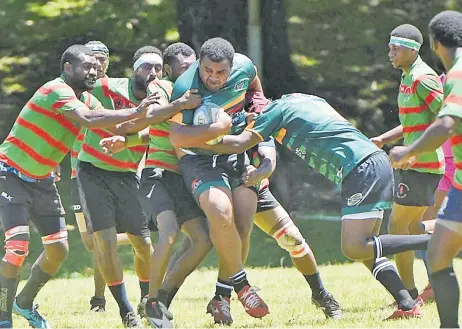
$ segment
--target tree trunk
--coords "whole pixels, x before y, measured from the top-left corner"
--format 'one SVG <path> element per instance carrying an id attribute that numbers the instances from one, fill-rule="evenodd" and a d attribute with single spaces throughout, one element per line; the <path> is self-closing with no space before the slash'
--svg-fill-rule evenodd
<path id="1" fill-rule="evenodd" d="M 311 89 L 308 83 L 302 79 L 291 59 L 291 52 L 287 32 L 285 0 L 265 0 L 261 2 L 261 14 L 263 42 L 263 71 L 265 94 L 270 97 L 276 98 L 284 94 L 292 92 L 310 92 Z"/>

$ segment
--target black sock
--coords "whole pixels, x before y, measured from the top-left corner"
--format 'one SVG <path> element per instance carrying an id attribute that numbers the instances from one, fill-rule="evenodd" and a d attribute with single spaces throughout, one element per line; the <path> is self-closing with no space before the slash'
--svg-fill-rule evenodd
<path id="1" fill-rule="evenodd" d="M 169 308 L 175 296 L 179 290 L 179 289 L 180 288 L 177 287 L 173 288 L 170 292 L 168 296 L 166 307 Z"/>
<path id="2" fill-rule="evenodd" d="M 232 282 L 224 280 L 218 278 L 216 283 L 216 287 L 214 299 L 219 300 L 220 300 L 220 296 L 231 298 L 231 296 L 233 288 Z"/>
<path id="3" fill-rule="evenodd" d="M 436 302 L 441 324 L 441 328 L 459 328 L 458 319 L 459 297 L 460 294 L 458 282 L 453 267 L 450 267 L 431 274 L 432 280 L 432 286 L 434 290 Z"/>
<path id="4" fill-rule="evenodd" d="M 168 292 L 167 292 L 164 290 L 160 289 L 158 292 L 157 300 L 163 304 L 166 305 L 168 298 Z"/>
<path id="5" fill-rule="evenodd" d="M 410 295 L 414 300 L 417 299 L 417 298 L 419 295 L 417 288 L 415 288 L 408 290 L 408 291 Z"/>
<path id="6" fill-rule="evenodd" d="M 158 318 L 156 319 L 162 318 L 162 311 L 157 307 L 157 302 L 158 302 L 157 298 L 149 298 L 146 303 L 146 313 L 147 317 L 154 318 Z"/>
<path id="7" fill-rule="evenodd" d="M 149 281 L 143 281 L 139 280 L 139 284 L 141 293 L 141 299 L 142 299 L 149 294 Z"/>
<path id="8" fill-rule="evenodd" d="M 0 274 L 0 287 L 1 285 L 0 294 L 0 321 L 8 321 L 12 322 L 12 309 L 14 300 L 16 295 L 17 287 L 19 282 L 19 278 L 7 278 Z"/>
<path id="9" fill-rule="evenodd" d="M 411 250 L 425 250 L 430 239 L 432 235 L 426 234 L 419 235 L 385 235 L 377 236 L 373 237 L 374 249 L 374 258 L 379 258 Z"/>
<path id="10" fill-rule="evenodd" d="M 129 302 L 127 297 L 126 288 L 124 282 L 122 282 L 122 283 L 114 285 L 110 285 L 108 284 L 109 289 L 111 292 L 119 307 L 119 313 L 122 318 L 123 319 L 129 312 L 133 312 L 133 309 Z"/>
<path id="11" fill-rule="evenodd" d="M 235 292 L 237 293 L 243 289 L 246 285 L 249 285 L 249 283 L 246 276 L 246 272 L 243 270 L 241 270 L 241 271 L 230 277 L 230 279 L 234 288 Z"/>
<path id="12" fill-rule="evenodd" d="M 310 287 L 312 291 L 312 295 L 315 297 L 320 295 L 321 293 L 325 291 L 319 272 L 316 273 L 311 275 L 304 275 L 305 280 L 306 280 Z"/>
<path id="13" fill-rule="evenodd" d="M 385 288 L 394 298 L 398 305 L 398 308 L 405 311 L 410 310 L 414 307 L 414 301 L 407 290 L 406 290 L 402 281 L 399 276 L 395 267 L 388 259 L 384 258 L 377 258 L 373 266 L 371 271 L 373 275 Z"/>
<path id="14" fill-rule="evenodd" d="M 32 309 L 34 300 L 41 288 L 48 282 L 51 277 L 50 275 L 42 270 L 37 262 L 32 266 L 30 275 L 24 287 L 21 291 L 16 298 L 17 303 L 20 308 L 27 309 Z"/>

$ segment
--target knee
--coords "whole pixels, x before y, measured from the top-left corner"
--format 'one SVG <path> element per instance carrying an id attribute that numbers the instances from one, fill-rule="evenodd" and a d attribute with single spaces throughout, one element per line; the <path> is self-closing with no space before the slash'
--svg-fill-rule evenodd
<path id="1" fill-rule="evenodd" d="M 229 198 L 225 197 L 226 195 L 221 192 L 220 197 L 213 197 L 212 195 L 217 193 L 213 193 L 212 194 L 210 190 L 203 193 L 200 197 L 200 203 L 201 207 L 206 214 L 208 219 L 213 223 L 229 224 L 232 223 L 233 217 L 233 211 L 232 204 Z"/>
<path id="2" fill-rule="evenodd" d="M 291 257 L 296 258 L 300 258 L 306 255 L 310 252 L 310 249 L 304 238 L 295 224 L 291 221 L 289 225 L 286 225 L 277 230 L 273 233 L 273 237 L 281 248 L 285 250 L 289 253 Z"/>
<path id="3" fill-rule="evenodd" d="M 8 263 L 17 267 L 21 267 L 29 252 L 29 226 L 17 226 L 12 228 L 5 232 L 5 242 L 4 246 L 5 250 L 5 254 L 3 260 Z"/>
<path id="4" fill-rule="evenodd" d="M 200 249 L 206 251 L 210 250 L 213 246 L 209 236 L 206 234 L 203 234 L 191 237 L 190 236 L 190 241 L 193 248 Z"/>
<path id="5" fill-rule="evenodd" d="M 92 236 L 86 232 L 85 232 L 81 234 L 83 244 L 87 251 L 92 252 L 94 251 L 95 244 Z"/>
<path id="6" fill-rule="evenodd" d="M 425 225 L 421 222 L 417 221 L 413 221 L 415 222 L 412 222 L 409 229 L 411 234 L 421 234 L 425 233 Z"/>
<path id="7" fill-rule="evenodd" d="M 352 241 L 342 241 L 341 248 L 344 255 L 348 258 L 352 260 L 357 260 L 361 261 L 367 259 L 362 251 L 366 249 L 366 245 L 358 242 Z"/>
<path id="8" fill-rule="evenodd" d="M 152 247 L 152 245 L 151 241 L 149 237 L 139 237 L 135 239 L 131 239 L 131 242 L 134 249 L 136 253 L 143 255 L 149 255 L 151 251 Z"/>
<path id="9" fill-rule="evenodd" d="M 65 240 L 63 241 L 59 241 L 49 245 L 46 249 L 47 254 L 48 258 L 56 264 L 60 264 L 67 258 L 69 251 L 69 247 L 68 242 L 69 241 Z"/>

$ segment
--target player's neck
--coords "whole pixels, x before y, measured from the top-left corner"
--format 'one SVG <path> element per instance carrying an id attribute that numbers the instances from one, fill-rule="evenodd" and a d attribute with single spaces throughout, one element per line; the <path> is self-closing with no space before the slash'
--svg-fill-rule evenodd
<path id="1" fill-rule="evenodd" d="M 445 67 L 446 72 L 452 68 L 456 59 L 457 58 L 462 57 L 462 48 L 449 48 L 441 57 L 441 61 L 443 62 L 443 66 Z"/>
<path id="2" fill-rule="evenodd" d="M 68 77 L 64 74 L 62 74 L 61 77 L 67 85 L 71 87 L 73 90 L 77 98 L 80 99 L 80 98 L 85 90 L 80 90 L 74 87 L 69 81 Z"/>
<path id="3" fill-rule="evenodd" d="M 403 64 L 401 68 L 404 74 L 407 75 L 409 73 L 410 69 L 415 62 L 418 58 L 418 55 L 412 59 L 407 63 Z"/>

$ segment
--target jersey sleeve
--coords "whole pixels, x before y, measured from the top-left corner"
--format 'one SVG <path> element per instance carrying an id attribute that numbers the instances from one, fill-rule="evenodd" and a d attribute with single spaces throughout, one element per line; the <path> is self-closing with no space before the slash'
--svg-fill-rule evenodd
<path id="1" fill-rule="evenodd" d="M 180 112 L 174 115 L 174 116 L 168 121 L 177 123 L 181 125 L 193 125 L 194 111 L 195 110 L 184 110 Z"/>
<path id="2" fill-rule="evenodd" d="M 260 115 L 251 123 L 246 127 L 246 130 L 250 131 L 258 135 L 263 142 L 281 128 L 282 118 L 280 111 L 276 108 L 272 109 L 272 110 L 264 112 Z"/>
<path id="3" fill-rule="evenodd" d="M 417 84 L 416 92 L 419 98 L 424 101 L 430 110 L 434 113 L 438 113 L 442 106 L 444 97 L 443 90 L 439 77 L 435 76 L 428 76 L 423 79 Z"/>
<path id="4" fill-rule="evenodd" d="M 170 82 L 166 80 L 154 80 L 148 85 L 147 94 L 150 95 L 156 92 L 159 92 L 161 96 L 165 99 L 170 102 L 171 97 L 173 89 L 173 84 Z"/>
<path id="5" fill-rule="evenodd" d="M 442 107 L 439 113 L 438 117 L 449 116 L 453 116 L 458 118 L 462 118 L 462 79 L 455 78 L 451 78 L 449 74 L 444 87 L 444 92 L 446 96 Z"/>

